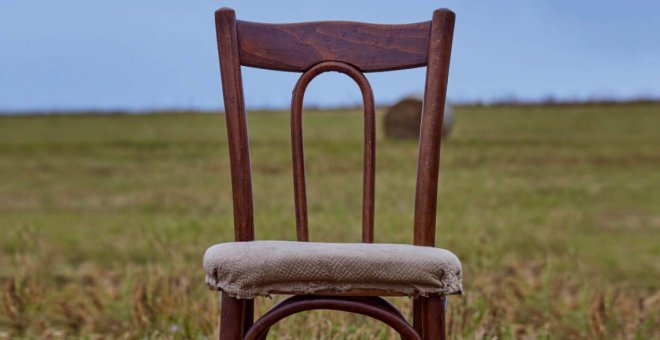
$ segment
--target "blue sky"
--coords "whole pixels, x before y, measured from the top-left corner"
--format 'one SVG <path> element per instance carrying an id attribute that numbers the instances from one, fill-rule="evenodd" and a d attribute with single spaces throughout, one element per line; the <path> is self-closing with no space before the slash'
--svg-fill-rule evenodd
<path id="1" fill-rule="evenodd" d="M 2 0 L 0 4 L 0 111 L 115 109 L 140 110 L 176 108 L 219 109 L 222 104 L 213 19 L 213 10 L 225 6 L 235 8 L 238 19 L 268 22 L 292 22 L 322 20 L 346 20 L 385 23 L 405 23 L 429 20 L 434 9 L 446 6 L 456 12 L 457 20 L 448 94 L 453 101 L 479 100 L 488 101 L 511 97 L 537 99 L 549 96 L 566 99 L 585 99 L 599 97 L 630 98 L 640 96 L 660 97 L 660 0 L 609 1 L 581 0 L 365 1 L 302 1 L 194 1 L 62 0 L 58 1 Z M 246 102 L 249 107 L 287 107 L 297 74 L 243 68 Z M 305 104 L 321 106 L 357 104 L 361 102 L 357 86 L 340 74 L 325 74 L 310 84 Z M 424 71 L 417 69 L 390 73 L 368 74 L 378 103 L 388 104 L 405 94 L 422 92 Z"/>

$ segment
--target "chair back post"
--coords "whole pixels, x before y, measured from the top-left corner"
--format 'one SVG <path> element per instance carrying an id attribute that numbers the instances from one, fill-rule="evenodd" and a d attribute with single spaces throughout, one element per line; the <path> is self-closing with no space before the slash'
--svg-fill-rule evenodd
<path id="1" fill-rule="evenodd" d="M 235 13 L 232 9 L 222 8 L 215 12 L 216 29 L 225 112 L 230 160 L 235 236 L 236 241 L 247 241 L 254 240 L 253 211 L 253 204 L 249 150 L 248 135 L 241 74 L 238 40 Z"/>
<path id="2" fill-rule="evenodd" d="M 422 117 L 420 132 L 415 201 L 414 226 L 414 244 L 424 246 L 435 246 L 437 199 L 441 136 L 451 51 L 455 17 L 454 13 L 446 9 L 434 10 L 429 41 L 425 88 Z"/>

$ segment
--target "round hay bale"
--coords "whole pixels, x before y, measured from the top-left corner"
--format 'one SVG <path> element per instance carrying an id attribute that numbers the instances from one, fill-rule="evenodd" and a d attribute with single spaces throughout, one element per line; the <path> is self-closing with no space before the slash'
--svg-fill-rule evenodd
<path id="1" fill-rule="evenodd" d="M 385 114 L 384 125 L 385 134 L 387 138 L 398 139 L 418 139 L 419 135 L 421 120 L 423 102 L 420 97 L 410 96 L 404 98 L 390 108 Z M 450 105 L 445 105 L 444 119 L 442 133 L 443 138 L 447 137 L 453 124 L 453 110 Z"/>

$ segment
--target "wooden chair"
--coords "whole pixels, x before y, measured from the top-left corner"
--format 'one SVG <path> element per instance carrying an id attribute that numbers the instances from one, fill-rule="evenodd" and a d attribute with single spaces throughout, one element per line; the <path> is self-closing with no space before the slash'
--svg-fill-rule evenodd
<path id="1" fill-rule="evenodd" d="M 233 9 L 223 8 L 215 13 L 218 45 L 230 155 L 235 233 L 235 241 L 214 246 L 208 249 L 204 259 L 208 286 L 222 292 L 220 331 L 220 339 L 264 339 L 272 324 L 291 314 L 314 309 L 328 309 L 359 313 L 383 321 L 407 339 L 445 339 L 444 311 L 446 295 L 462 293 L 460 261 L 450 252 L 434 247 L 441 131 L 455 16 L 447 9 L 435 10 L 431 21 L 402 25 L 383 25 L 349 22 L 317 22 L 290 24 L 267 24 L 237 21 Z M 362 227 L 363 243 L 339 244 L 309 242 L 308 230 L 301 115 L 304 91 L 312 79 L 327 71 L 343 72 L 358 84 L 363 96 L 365 120 Z M 388 71 L 427 66 L 423 113 L 420 133 L 414 219 L 414 245 L 373 244 L 375 157 L 375 116 L 372 90 L 363 72 Z M 252 191 L 247 129 L 241 75 L 241 65 L 259 68 L 303 73 L 292 92 L 291 125 L 295 210 L 298 241 L 254 241 Z M 271 294 L 292 294 L 254 323 L 253 297 Z M 413 296 L 413 325 L 409 324 L 396 308 L 381 296 Z"/>

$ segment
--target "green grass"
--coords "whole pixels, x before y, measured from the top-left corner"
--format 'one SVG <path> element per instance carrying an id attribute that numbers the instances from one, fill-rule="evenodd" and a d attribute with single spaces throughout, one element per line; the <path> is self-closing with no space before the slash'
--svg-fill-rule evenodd
<path id="1" fill-rule="evenodd" d="M 464 263 L 465 296 L 449 298 L 448 327 L 453 338 L 659 338 L 660 314 L 660 104 L 523 107 L 458 107 L 455 130 L 443 144 L 437 239 L 438 246 L 452 250 Z M 48 337 L 110 335 L 114 336 L 195 338 L 217 333 L 217 295 L 205 288 L 200 260 L 207 246 L 233 238 L 227 142 L 223 115 L 170 114 L 166 115 L 0 117 L 0 276 L 3 294 L 0 316 L 0 336 Z M 319 241 L 360 241 L 362 116 L 356 110 L 307 113 L 304 120 L 311 239 Z M 258 239 L 295 239 L 288 118 L 286 113 L 253 113 L 249 117 L 255 204 L 255 226 Z M 377 149 L 376 241 L 381 242 L 411 243 L 417 143 L 386 140 L 379 130 Z M 375 321 L 347 314 L 320 311 L 288 318 L 272 331 L 273 337 L 390 338 L 394 335 Z M 277 300 L 261 299 L 256 308 L 262 313 Z M 409 312 L 410 300 L 401 297 L 392 301 Z"/>

